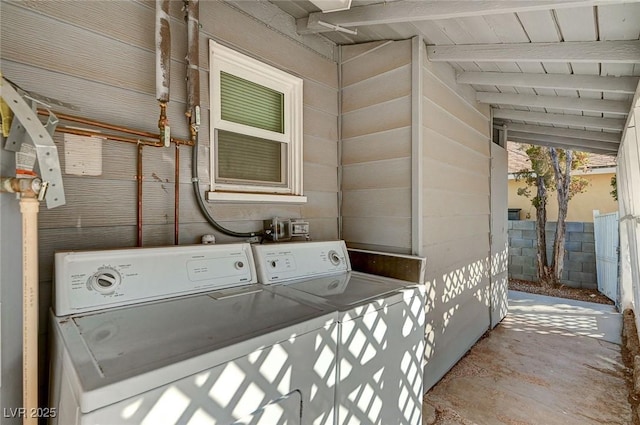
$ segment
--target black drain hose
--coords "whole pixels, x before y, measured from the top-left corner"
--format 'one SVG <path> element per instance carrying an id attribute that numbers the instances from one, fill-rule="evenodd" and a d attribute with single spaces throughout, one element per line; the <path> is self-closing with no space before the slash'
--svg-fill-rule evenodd
<path id="1" fill-rule="evenodd" d="M 203 215 L 206 219 L 208 223 L 220 232 L 226 235 L 241 238 L 250 238 L 262 235 L 263 231 L 255 232 L 237 232 L 226 228 L 221 225 L 211 216 L 204 203 L 200 189 L 197 166 L 198 166 L 198 137 L 196 132 L 194 143 L 192 150 L 192 183 L 196 200 Z"/>

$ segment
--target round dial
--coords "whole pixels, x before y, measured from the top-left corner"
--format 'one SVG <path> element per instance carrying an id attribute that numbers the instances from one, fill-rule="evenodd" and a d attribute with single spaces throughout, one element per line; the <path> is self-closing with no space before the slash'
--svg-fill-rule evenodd
<path id="1" fill-rule="evenodd" d="M 245 265 L 244 262 L 240 261 L 237 261 L 234 263 L 234 267 L 239 270 L 243 269 Z"/>
<path id="2" fill-rule="evenodd" d="M 102 294 L 110 294 L 114 292 L 116 288 L 120 285 L 121 281 L 121 277 L 118 271 L 111 267 L 102 268 L 91 277 L 89 282 L 89 286 L 94 290 Z"/>
<path id="3" fill-rule="evenodd" d="M 328 253 L 328 257 L 331 263 L 335 266 L 341 265 L 340 264 L 342 260 L 336 251 L 333 250 Z"/>

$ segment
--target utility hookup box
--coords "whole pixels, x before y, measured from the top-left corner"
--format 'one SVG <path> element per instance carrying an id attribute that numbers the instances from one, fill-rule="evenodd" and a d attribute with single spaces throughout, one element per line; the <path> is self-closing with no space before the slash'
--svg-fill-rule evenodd
<path id="1" fill-rule="evenodd" d="M 264 220 L 264 229 L 266 238 L 275 242 L 292 240 L 294 238 L 300 238 L 309 239 L 309 222 L 302 219 L 292 219 L 275 217 L 270 220 Z"/>

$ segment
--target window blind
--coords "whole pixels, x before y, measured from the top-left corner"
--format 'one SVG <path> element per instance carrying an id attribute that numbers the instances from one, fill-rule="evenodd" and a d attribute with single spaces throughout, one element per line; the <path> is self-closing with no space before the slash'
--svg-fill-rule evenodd
<path id="1" fill-rule="evenodd" d="M 218 171 L 218 177 L 223 179 L 255 181 L 273 183 L 287 183 L 282 181 L 282 165 L 283 149 L 286 149 L 286 144 L 265 139 L 244 135 L 218 129 L 216 133 L 216 140 Z"/>
<path id="2" fill-rule="evenodd" d="M 220 74 L 221 94 L 221 116 L 223 120 L 284 134 L 284 94 L 272 89 L 225 72 L 221 70 Z"/>

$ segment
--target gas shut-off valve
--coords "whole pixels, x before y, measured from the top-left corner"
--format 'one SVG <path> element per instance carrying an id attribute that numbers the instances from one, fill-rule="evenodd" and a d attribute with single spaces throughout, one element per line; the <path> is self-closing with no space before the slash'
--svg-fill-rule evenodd
<path id="1" fill-rule="evenodd" d="M 0 192 L 15 193 L 20 196 L 31 197 L 37 197 L 40 202 L 45 198 L 48 185 L 47 183 L 43 183 L 39 177 L 31 178 L 0 177 Z"/>

